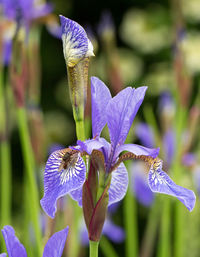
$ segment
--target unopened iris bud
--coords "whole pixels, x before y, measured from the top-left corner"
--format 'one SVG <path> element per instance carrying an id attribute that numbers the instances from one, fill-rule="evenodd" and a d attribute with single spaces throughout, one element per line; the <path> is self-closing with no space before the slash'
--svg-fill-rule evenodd
<path id="1" fill-rule="evenodd" d="M 74 117 L 76 121 L 83 120 L 84 114 L 84 107 L 86 102 L 87 90 L 88 79 L 88 75 L 89 57 L 94 56 L 92 43 L 90 42 L 84 29 L 77 23 L 63 16 L 60 16 L 61 25 L 62 31 L 63 51 L 68 73 L 68 81 L 70 89 L 70 93 L 73 109 Z"/>

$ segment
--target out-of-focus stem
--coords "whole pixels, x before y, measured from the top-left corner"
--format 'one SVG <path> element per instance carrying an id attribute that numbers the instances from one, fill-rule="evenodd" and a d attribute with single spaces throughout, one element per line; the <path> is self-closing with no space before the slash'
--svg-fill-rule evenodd
<path id="1" fill-rule="evenodd" d="M 159 246 L 158 253 L 157 257 L 166 257 L 171 256 L 171 247 L 170 237 L 171 239 L 170 232 L 170 210 L 171 212 L 170 203 L 170 199 L 166 198 L 165 197 L 163 204 L 162 212 L 161 217 L 161 221 L 160 234 L 159 238 L 160 238 L 158 246 Z"/>
<path id="2" fill-rule="evenodd" d="M 136 209 L 136 201 L 134 197 L 132 195 L 130 187 L 129 186 L 126 195 L 124 199 L 124 223 L 126 234 L 125 249 L 126 247 L 126 257 L 137 257 L 138 255 L 138 234 Z"/>
<path id="3" fill-rule="evenodd" d="M 118 257 L 118 256 L 114 248 L 107 238 L 103 236 L 102 235 L 100 243 L 100 247 L 105 256 L 106 257 Z"/>
<path id="4" fill-rule="evenodd" d="M 151 207 L 151 209 L 148 218 L 146 230 L 143 239 L 141 249 L 140 257 L 148 257 L 152 256 L 152 254 L 156 237 L 158 227 L 160 220 L 160 202 L 159 195 L 157 195 L 154 203 Z"/>
<path id="5" fill-rule="evenodd" d="M 39 213 L 40 209 L 39 204 L 39 199 L 38 192 L 35 175 L 35 166 L 34 157 L 30 140 L 26 114 L 25 108 L 21 107 L 17 107 L 17 114 L 19 130 L 21 144 L 22 146 L 22 151 L 25 165 L 25 169 L 27 178 L 27 182 L 29 186 L 29 208 L 31 208 L 31 219 L 33 223 L 34 229 L 37 248 L 37 256 L 42 256 L 42 238 L 39 220 Z"/>
<path id="6" fill-rule="evenodd" d="M 0 63 L 0 177 L 1 185 L 0 183 L 1 192 L 1 196 L 0 217 L 0 221 L 1 229 L 4 225 L 11 224 L 11 195 L 12 191 L 11 180 L 11 161 L 10 146 L 8 138 L 7 125 L 6 113 L 5 102 L 5 96 L 3 84 L 3 69 Z"/>
<path id="7" fill-rule="evenodd" d="M 1 142 L 1 150 L 0 148 L 1 154 L 1 226 L 3 226 L 11 223 L 11 165 L 10 146 L 8 140 L 5 140 Z"/>
<path id="8" fill-rule="evenodd" d="M 90 255 L 88 256 L 93 257 L 98 257 L 98 248 L 99 242 L 91 241 L 89 243 Z"/>
<path id="9" fill-rule="evenodd" d="M 180 165 L 181 160 L 182 148 L 181 141 L 182 143 L 181 137 L 185 126 L 186 120 L 186 111 L 184 107 L 180 105 L 177 111 L 176 126 L 176 146 L 177 146 L 176 150 L 176 154 L 174 164 L 172 168 L 173 173 L 176 183 L 180 183 L 179 182 L 181 175 L 182 169 Z M 175 220 L 174 225 L 175 223 L 175 227 L 174 244 L 175 242 L 174 249 L 174 256 L 177 257 L 182 257 L 183 252 L 184 238 L 184 213 L 183 206 L 181 206 L 181 203 L 177 201 L 175 204 Z"/>

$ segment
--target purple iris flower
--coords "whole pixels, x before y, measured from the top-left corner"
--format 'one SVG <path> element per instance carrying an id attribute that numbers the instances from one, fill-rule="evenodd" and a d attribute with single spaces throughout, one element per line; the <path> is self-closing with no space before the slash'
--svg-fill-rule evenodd
<path id="1" fill-rule="evenodd" d="M 162 162 L 156 159 L 159 152 L 159 148 L 153 149 L 134 144 L 124 144 L 129 131 L 136 114 L 144 98 L 147 87 L 141 87 L 136 89 L 128 87 L 121 91 L 116 96 L 112 98 L 109 90 L 102 81 L 95 77 L 92 77 L 91 82 L 92 121 L 92 129 L 93 139 L 89 139 L 83 142 L 78 140 L 76 146 L 57 151 L 51 154 L 46 164 L 44 176 L 44 195 L 41 200 L 41 204 L 44 210 L 50 217 L 54 218 L 56 210 L 56 205 L 57 199 L 66 194 L 70 194 L 74 200 L 76 200 L 81 206 L 82 200 L 82 187 L 85 181 L 86 175 L 86 166 L 81 156 L 86 154 L 92 158 L 96 154 L 99 159 L 102 168 L 106 174 L 112 175 L 109 190 L 109 199 L 108 206 L 123 199 L 126 193 L 128 184 L 128 174 L 125 166 L 123 162 L 127 157 L 142 158 L 148 161 L 150 165 L 149 182 L 151 190 L 155 192 L 166 193 L 175 196 L 184 203 L 190 211 L 194 206 L 195 198 L 194 193 L 190 190 L 185 189 L 176 185 L 162 170 Z M 110 143 L 100 136 L 102 130 L 107 123 L 110 136 Z M 128 151 L 128 153 L 120 155 L 123 151 Z"/>
<path id="2" fill-rule="evenodd" d="M 68 233 L 68 226 L 67 228 L 55 233 L 47 242 L 44 248 L 43 255 L 43 257 L 61 257 L 63 252 Z M 24 247 L 20 242 L 18 238 L 15 236 L 15 232 L 13 228 L 12 227 L 7 225 L 2 229 L 2 233 L 6 244 L 8 255 L 10 257 L 27 257 L 27 255 L 26 251 Z M 6 256 L 6 254 L 4 253 L 0 255 L 2 257 Z"/>
<path id="3" fill-rule="evenodd" d="M 143 87 L 136 89 L 129 87 L 125 89 L 112 98 L 108 88 L 106 87 L 104 83 L 97 78 L 93 77 L 91 81 L 92 121 L 92 127 L 93 139 L 90 139 L 83 142 L 77 140 L 77 146 L 73 148 L 71 157 L 67 159 L 69 164 L 63 165 L 63 158 L 66 159 L 69 154 L 69 148 L 59 151 L 57 151 L 50 155 L 46 165 L 44 176 L 44 196 L 41 201 L 41 204 L 46 213 L 53 218 L 56 211 L 56 203 L 58 198 L 68 193 L 81 205 L 82 199 L 82 186 L 85 180 L 86 174 L 86 168 L 84 162 L 80 154 L 84 152 L 91 156 L 93 150 L 97 150 L 103 154 L 105 172 L 110 173 L 118 159 L 120 153 L 124 151 L 128 151 L 136 155 L 151 156 L 153 159 L 157 157 L 159 149 L 151 149 L 143 147 L 139 145 L 131 144 L 123 144 L 126 138 L 135 116 L 143 100 L 147 88 Z M 128 174 L 123 162 L 112 172 L 112 177 L 109 192 L 109 205 L 121 200 L 124 196 L 126 192 L 128 184 Z M 111 143 L 100 137 L 101 131 L 106 124 L 106 122 L 109 130 Z"/>

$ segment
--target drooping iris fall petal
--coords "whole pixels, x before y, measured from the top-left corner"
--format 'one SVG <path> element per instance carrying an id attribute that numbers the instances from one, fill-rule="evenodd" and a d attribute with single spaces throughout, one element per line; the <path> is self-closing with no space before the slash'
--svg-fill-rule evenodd
<path id="1" fill-rule="evenodd" d="M 85 181 L 86 169 L 84 162 L 79 153 L 77 153 L 73 161 L 69 160 L 65 167 L 60 168 L 62 164 L 63 158 L 67 152 L 69 148 L 57 151 L 51 154 L 46 164 L 44 175 L 44 196 L 41 200 L 41 204 L 44 210 L 50 217 L 54 218 L 56 210 L 56 205 L 57 199 L 66 194 L 78 188 L 83 185 L 84 181 Z"/>
<path id="2" fill-rule="evenodd" d="M 136 89 L 129 87 L 123 90 L 110 100 L 107 106 L 106 111 L 107 119 L 107 123 L 109 131 L 111 144 L 113 149 L 114 149 L 118 146 L 123 144 L 125 141 L 136 114 L 144 98 L 144 97 L 147 87 L 141 87 Z"/>
<path id="3" fill-rule="evenodd" d="M 154 192 L 166 194 L 173 196 L 174 196 L 184 204 L 190 212 L 194 207 L 196 199 L 194 192 L 190 190 L 180 186 L 174 183 L 170 177 L 162 170 L 162 163 L 160 162 L 155 169 L 152 165 L 149 174 L 149 185 L 152 191 Z"/>

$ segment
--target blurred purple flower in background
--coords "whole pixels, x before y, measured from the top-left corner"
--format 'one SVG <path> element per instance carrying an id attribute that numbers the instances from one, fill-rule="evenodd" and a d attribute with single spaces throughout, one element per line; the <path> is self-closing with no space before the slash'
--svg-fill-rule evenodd
<path id="1" fill-rule="evenodd" d="M 115 225 L 110 219 L 106 219 L 104 225 L 102 232 L 102 235 L 104 235 L 108 237 L 112 242 L 117 243 L 121 243 L 124 241 L 125 237 L 125 233 L 123 229 L 119 226 Z M 84 222 L 82 222 L 82 224 L 80 234 L 80 238 L 82 245 L 89 245 L 89 241 L 87 228 Z"/>
<path id="2" fill-rule="evenodd" d="M 19 28 L 23 27 L 25 30 L 25 41 L 27 40 L 30 27 L 30 26 L 34 20 L 47 15 L 52 12 L 53 9 L 51 4 L 47 3 L 42 4 L 38 4 L 37 1 L 31 0 L 2 0 L 0 3 L 0 8 L 2 8 L 2 14 L 5 25 L 2 25 L 7 27 L 3 30 L 3 52 L 2 57 L 4 65 L 8 65 L 10 61 L 11 57 L 12 47 L 12 40 Z"/>
<path id="3" fill-rule="evenodd" d="M 176 142 L 175 135 L 175 131 L 171 128 L 169 128 L 166 132 L 163 137 L 163 145 L 164 155 L 164 159 L 166 162 L 168 167 L 170 167 L 172 163 L 173 159 L 175 155 L 176 146 L 175 143 Z"/>
<path id="4" fill-rule="evenodd" d="M 153 202 L 154 198 L 154 194 L 151 190 L 148 183 L 148 172 L 147 167 L 143 164 L 145 163 L 137 162 L 133 162 L 130 168 L 131 174 L 131 187 L 133 192 L 139 203 L 140 203 L 145 206 L 150 206 Z"/>
<path id="5" fill-rule="evenodd" d="M 61 257 L 63 252 L 68 233 L 68 227 L 56 233 L 47 241 L 47 242 L 44 248 L 43 255 L 43 257 Z M 15 232 L 13 228 L 12 227 L 7 225 L 2 229 L 2 233 L 5 241 L 8 254 L 8 257 L 27 257 L 27 255 L 26 251 L 24 247 L 20 242 L 18 238 L 15 236 Z M 6 254 L 2 254 L 1 257 L 6 256 Z"/>
<path id="6" fill-rule="evenodd" d="M 141 122 L 142 123 L 138 123 L 135 127 L 135 133 L 136 135 L 144 146 L 147 147 L 154 147 L 155 145 L 155 141 L 154 134 L 152 129 L 147 123 Z"/>

